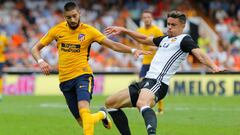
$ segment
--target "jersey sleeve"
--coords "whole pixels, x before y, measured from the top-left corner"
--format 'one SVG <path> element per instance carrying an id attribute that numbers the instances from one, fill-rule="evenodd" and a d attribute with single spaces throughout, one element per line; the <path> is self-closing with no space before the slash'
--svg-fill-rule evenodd
<path id="1" fill-rule="evenodd" d="M 190 36 L 185 36 L 182 40 L 180 44 L 181 49 L 183 52 L 190 53 L 192 49 L 199 48 L 199 47 L 193 40 Z"/>
<path id="2" fill-rule="evenodd" d="M 40 43 L 46 46 L 52 42 L 55 38 L 55 33 L 54 35 L 55 31 L 54 33 L 55 29 L 55 27 L 51 28 L 40 40 Z"/>
<path id="3" fill-rule="evenodd" d="M 157 37 L 153 38 L 153 42 L 155 45 L 155 46 L 159 47 L 159 46 L 161 42 L 165 36 L 159 36 L 161 37 Z"/>
<path id="4" fill-rule="evenodd" d="M 100 43 L 104 40 L 103 39 L 107 38 L 100 32 L 100 31 L 93 27 L 91 27 L 91 33 L 90 34 L 92 35 L 93 39 L 92 40 L 97 42 Z"/>

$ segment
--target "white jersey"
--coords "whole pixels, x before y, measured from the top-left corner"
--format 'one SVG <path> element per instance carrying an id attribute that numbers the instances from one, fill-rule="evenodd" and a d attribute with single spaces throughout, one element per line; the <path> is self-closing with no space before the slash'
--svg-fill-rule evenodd
<path id="1" fill-rule="evenodd" d="M 193 49 L 198 47 L 197 45 L 189 35 L 185 34 L 181 34 L 181 35 L 174 37 L 163 36 L 163 37 L 154 38 L 153 41 L 156 46 L 158 46 L 158 49 L 151 63 L 150 68 L 145 77 L 146 78 L 150 78 L 157 79 L 157 81 L 162 82 L 168 85 L 170 79 L 177 71 L 182 62 L 186 59 L 189 53 Z"/>

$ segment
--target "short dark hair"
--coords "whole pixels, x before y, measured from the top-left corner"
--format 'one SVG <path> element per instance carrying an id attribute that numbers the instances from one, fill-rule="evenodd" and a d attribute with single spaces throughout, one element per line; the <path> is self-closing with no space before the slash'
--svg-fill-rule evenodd
<path id="1" fill-rule="evenodd" d="M 70 10 L 78 9 L 78 6 L 73 2 L 69 2 L 65 4 L 64 7 L 64 11 L 72 11 Z"/>
<path id="2" fill-rule="evenodd" d="M 180 21 L 181 22 L 185 24 L 186 22 L 186 16 L 183 12 L 175 10 L 174 10 L 170 12 L 169 12 L 167 16 L 167 18 L 171 17 L 174 18 L 178 18 Z"/>
<path id="3" fill-rule="evenodd" d="M 142 13 L 142 14 L 147 13 L 151 14 L 152 16 L 153 12 L 149 10 L 144 10 Z"/>

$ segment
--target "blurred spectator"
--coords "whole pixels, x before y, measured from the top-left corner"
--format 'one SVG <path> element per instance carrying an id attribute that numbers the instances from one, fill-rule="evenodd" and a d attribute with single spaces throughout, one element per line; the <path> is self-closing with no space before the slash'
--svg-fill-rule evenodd
<path id="1" fill-rule="evenodd" d="M 215 23 L 215 27 L 214 27 L 221 40 L 215 53 L 217 57 L 216 59 L 219 65 L 223 67 L 231 69 L 236 71 L 240 71 L 240 33 L 240 1 L 232 0 L 214 0 L 210 1 L 204 1 L 204 3 L 200 2 L 198 2 L 199 7 L 210 7 L 208 8 L 201 8 L 201 10 L 206 10 L 210 11 L 206 15 Z M 202 11 L 205 12 L 207 11 Z M 213 54 L 212 52 L 211 55 Z"/>
<path id="2" fill-rule="evenodd" d="M 0 31 L 0 100 L 2 100 L 3 86 L 3 79 L 2 77 L 3 73 L 3 69 L 5 62 L 5 53 L 6 49 L 9 44 L 9 42 L 8 37 L 7 37 L 5 32 L 4 31 Z"/>
<path id="3" fill-rule="evenodd" d="M 210 46 L 210 39 L 208 38 L 206 33 L 201 32 L 199 33 L 199 37 L 197 41 L 197 42 L 199 46 L 202 50 L 202 51 L 206 53 L 211 52 L 209 51 L 213 48 Z"/>

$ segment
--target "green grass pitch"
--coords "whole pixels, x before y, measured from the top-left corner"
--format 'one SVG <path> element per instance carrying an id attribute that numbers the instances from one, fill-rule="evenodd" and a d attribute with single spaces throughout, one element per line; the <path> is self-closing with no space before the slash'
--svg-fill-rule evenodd
<path id="1" fill-rule="evenodd" d="M 164 99 L 165 113 L 162 115 L 158 115 L 158 135 L 240 135 L 240 97 L 236 96 L 234 97 L 194 96 L 168 96 Z M 5 96 L 3 101 L 0 102 L 0 135 L 82 135 L 82 130 L 72 116 L 67 108 L 63 96 Z M 129 119 L 132 135 L 146 135 L 146 133 L 143 119 L 136 109 L 124 109 Z M 95 128 L 95 135 L 119 135 L 119 134 L 115 126 L 110 130 L 105 129 L 102 125 L 102 123 L 98 123 Z M 97 96 L 95 95 L 91 104 L 92 108 L 92 112 L 96 112 L 100 106 L 102 106 L 106 97 L 102 96 Z"/>

